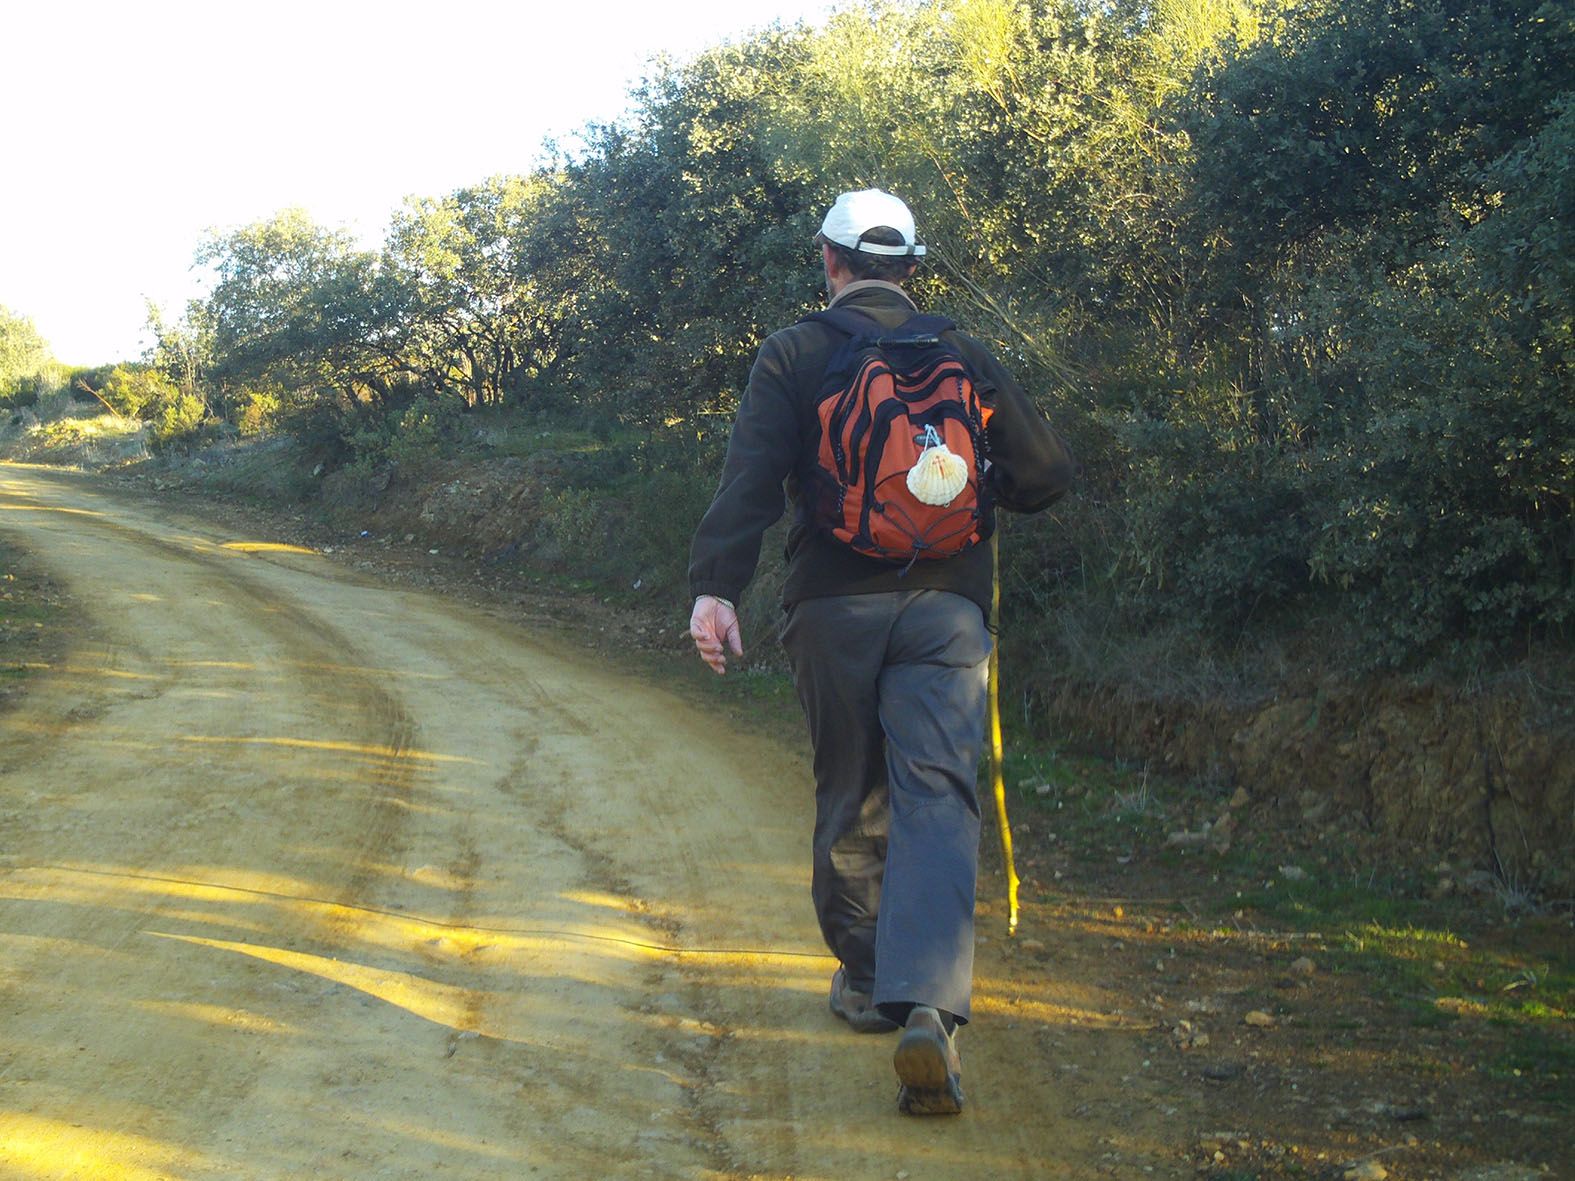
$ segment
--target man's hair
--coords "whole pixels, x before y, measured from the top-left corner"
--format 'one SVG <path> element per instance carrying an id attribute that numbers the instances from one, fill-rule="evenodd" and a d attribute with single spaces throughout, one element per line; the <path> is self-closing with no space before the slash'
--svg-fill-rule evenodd
<path id="1" fill-rule="evenodd" d="M 873 279 L 899 283 L 910 277 L 917 268 L 917 259 L 910 256 L 880 255 L 854 250 L 817 233 L 816 241 L 827 246 L 851 273 L 855 281 Z M 879 245 L 905 246 L 905 240 L 900 232 L 888 226 L 874 227 L 862 234 L 860 240 Z"/>

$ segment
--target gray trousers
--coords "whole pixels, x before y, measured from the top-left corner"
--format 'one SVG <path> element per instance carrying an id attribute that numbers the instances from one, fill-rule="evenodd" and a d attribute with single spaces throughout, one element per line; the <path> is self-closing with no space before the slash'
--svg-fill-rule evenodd
<path id="1" fill-rule="evenodd" d="M 935 589 L 814 598 L 790 607 L 781 632 L 813 743 L 816 796 L 812 895 L 824 938 L 847 971 L 848 981 L 899 1021 L 913 1003 L 934 1006 L 965 1022 L 969 1018 L 973 953 L 973 916 L 980 822 L 976 772 L 984 734 L 989 640 L 981 609 L 963 596 Z"/>

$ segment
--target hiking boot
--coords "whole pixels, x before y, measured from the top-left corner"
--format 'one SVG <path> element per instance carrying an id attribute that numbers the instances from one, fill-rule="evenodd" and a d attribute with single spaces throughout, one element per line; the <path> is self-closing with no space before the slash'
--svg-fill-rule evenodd
<path id="1" fill-rule="evenodd" d="M 915 1005 L 910 1014 L 894 1055 L 894 1067 L 899 1079 L 898 1108 L 902 1113 L 912 1115 L 958 1114 L 962 1109 L 964 1100 L 960 1082 L 960 1057 L 956 1049 L 954 1033 L 948 1033 L 937 1010 L 929 1006 Z"/>
<path id="2" fill-rule="evenodd" d="M 871 994 L 852 988 L 848 983 L 845 969 L 839 966 L 832 978 L 829 1002 L 831 1012 L 844 1020 L 856 1031 L 863 1033 L 887 1033 L 899 1028 L 897 1023 L 883 1016 L 873 1005 Z"/>

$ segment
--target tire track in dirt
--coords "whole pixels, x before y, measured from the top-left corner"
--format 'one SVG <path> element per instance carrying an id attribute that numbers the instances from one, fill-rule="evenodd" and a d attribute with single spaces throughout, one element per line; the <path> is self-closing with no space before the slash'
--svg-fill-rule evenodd
<path id="1" fill-rule="evenodd" d="M 160 598 L 225 603 L 228 609 L 250 617 L 273 664 L 297 670 L 295 682 L 283 692 L 306 699 L 326 696 L 321 679 L 310 671 L 330 660 L 342 662 L 351 649 L 340 636 L 305 613 L 262 594 L 199 547 L 183 545 L 103 516 L 91 520 L 123 567 L 131 555 L 153 554 L 181 575 L 161 591 Z M 33 746 L 109 747 L 125 743 L 139 724 L 116 716 L 139 704 L 153 705 L 182 683 L 183 674 L 154 647 L 131 635 L 128 643 L 112 644 L 96 662 L 88 652 L 66 682 L 56 684 L 58 700 L 37 702 L 31 717 L 59 716 L 61 726 L 40 725 Z M 368 793 L 356 829 L 362 836 L 356 862 L 365 863 L 395 846 L 402 819 L 399 803 L 408 792 L 409 771 L 399 756 L 408 743 L 409 725 L 398 702 L 366 675 L 338 674 L 332 686 L 336 726 L 360 745 L 390 751 L 387 774 L 380 776 L 383 793 Z M 254 1077 L 226 1062 L 222 1070 L 196 1070 L 184 1059 L 179 1070 L 157 1071 L 143 1066 L 136 1103 L 143 1110 L 178 1108 L 200 1096 L 239 1104 L 252 1088 Z M 121 867 L 123 879 L 150 864 L 179 857 L 187 843 L 188 818 L 204 813 L 211 782 L 167 778 L 162 786 L 176 790 L 182 814 L 165 809 L 160 823 L 146 825 L 138 835 L 136 854 Z M 97 941 L 111 958 L 124 955 L 131 937 L 141 934 L 159 906 L 115 906 L 109 915 L 77 928 L 76 940 Z M 185 967 L 170 960 L 157 973 L 144 973 L 143 990 L 152 997 L 168 992 Z M 95 692 L 89 683 L 94 670 L 134 678 L 137 688 L 130 692 Z M 209 733 L 180 735 L 173 741 L 200 746 L 272 741 L 240 735 L 229 737 Z M 370 876 L 360 870 L 351 874 L 334 899 L 342 905 L 354 905 L 365 892 Z M 236 836 L 210 847 L 221 864 L 233 859 Z M 53 867 L 56 877 L 82 879 L 84 871 L 76 861 Z M 338 911 L 322 911 L 332 941 Z M 61 1029 L 53 1040 L 71 1040 L 69 1029 Z M 166 876 L 163 880 L 172 886 L 186 879 Z M 83 790 L 102 786 L 84 778 Z"/>
<path id="2" fill-rule="evenodd" d="M 193 576 L 184 599 L 210 599 L 228 605 L 232 615 L 254 617 L 274 640 L 294 645 L 270 662 L 296 670 L 286 696 L 312 701 L 315 713 L 330 704 L 340 716 L 336 735 L 301 738 L 303 718 L 293 717 L 289 726 L 221 734 L 200 730 L 179 737 L 196 743 L 197 750 L 256 750 L 278 759 L 312 747 L 347 748 L 366 763 L 364 790 L 345 799 L 339 808 L 348 815 L 331 818 L 340 841 L 334 852 L 346 872 L 323 882 L 288 881 L 271 895 L 284 900 L 309 895 L 318 901 L 290 908 L 296 921 L 265 944 L 176 933 L 179 940 L 195 946 L 258 957 L 298 971 L 290 991 L 316 992 L 301 982 L 312 973 L 335 981 L 322 994 L 334 997 L 348 987 L 438 1018 L 445 1025 L 445 1059 L 479 1058 L 495 1069 L 488 1080 L 505 1097 L 540 1089 L 546 1077 L 552 1091 L 577 1103 L 581 1122 L 587 1122 L 597 1102 L 609 1097 L 603 1070 L 586 1071 L 581 1063 L 559 1063 L 550 1054 L 532 1061 L 499 1062 L 509 1044 L 528 1044 L 506 993 L 480 988 L 466 966 L 489 950 L 468 927 L 468 899 L 475 893 L 471 877 L 481 866 L 466 808 L 446 808 L 440 822 L 446 832 L 422 852 L 438 854 L 430 865 L 398 867 L 403 848 L 388 836 L 402 813 L 419 813 L 422 805 L 411 798 L 412 765 L 431 781 L 433 768 L 448 763 L 494 765 L 491 760 L 411 750 L 412 732 L 407 722 L 386 733 L 345 727 L 345 714 L 397 720 L 395 710 L 381 707 L 391 699 L 360 676 L 345 676 L 344 669 L 371 664 L 363 652 L 342 640 L 342 632 L 289 607 L 292 595 L 251 585 L 259 578 L 292 581 L 295 572 L 251 560 L 238 560 L 237 578 L 212 577 L 215 558 L 182 553 L 184 542 L 169 543 L 156 538 L 138 550 L 159 552 L 187 571 L 206 568 L 208 577 Z M 421 928 L 426 940 L 402 931 L 400 940 L 379 932 L 374 940 L 365 932 L 367 909 L 356 905 L 375 885 L 388 897 L 391 879 L 412 876 L 426 884 L 440 877 L 443 923 L 433 919 L 431 911 L 403 926 Z M 387 1083 L 369 1070 L 346 1065 L 342 1054 L 324 1068 L 297 1072 L 301 1083 L 332 1100 L 340 1096 L 358 1096 Z M 328 965 L 342 958 L 320 952 L 354 950 L 358 944 L 380 943 L 379 951 L 396 942 L 404 965 L 425 967 L 425 976 L 393 970 L 386 955 L 353 970 Z M 530 1154 L 545 1160 L 582 1160 L 562 1175 L 596 1175 L 601 1154 L 617 1138 L 598 1135 L 597 1151 L 588 1156 L 563 1148 Z M 190 1091 L 176 1096 L 168 1087 L 149 1097 L 157 1107 L 183 1106 L 194 1091 L 207 1086 L 194 1079 Z M 358 1156 L 340 1166 L 349 1177 L 399 1154 L 386 1153 Z M 193 870 L 189 877 L 206 890 L 239 897 L 241 888 L 196 879 L 218 876 Z M 209 659 L 198 653 L 198 659 L 172 662 L 188 667 L 248 664 L 243 661 Z M 495 1123 L 493 1134 L 500 1140 L 515 1112 L 506 1110 Z M 136 873 L 137 880 L 182 881 L 179 874 Z M 415 908 L 398 898 L 399 881 L 386 906 L 394 912 Z M 129 930 L 135 930 L 147 913 L 161 914 L 163 907 L 134 913 Z M 130 869 L 158 860 L 162 847 L 156 846 Z M 314 1167 L 321 1168 L 321 1145 L 307 1148 Z M 233 1161 L 213 1168 L 214 1175 L 235 1175 Z M 248 712 L 268 714 L 268 704 L 252 701 Z M 384 603 L 373 611 L 386 619 L 394 612 Z M 301 646 L 306 638 L 318 641 L 315 648 Z M 378 666 L 379 675 L 390 671 L 383 660 Z M 452 749 L 466 749 L 472 744 L 460 741 Z M 310 956 L 325 962 L 315 969 Z M 256 856 L 252 864 L 274 859 Z M 225 863 L 229 856 L 208 859 Z M 440 946 L 454 942 L 456 951 Z M 121 871 L 122 881 L 134 875 Z"/>
<path id="3" fill-rule="evenodd" d="M 369 658 L 346 634 L 274 590 L 265 590 L 252 582 L 244 565 L 219 555 L 207 545 L 176 541 L 106 519 L 106 525 L 131 541 L 159 553 L 188 570 L 201 571 L 194 581 L 195 590 L 239 609 L 279 646 L 281 662 L 291 666 L 302 683 L 295 693 L 335 707 L 335 727 L 355 736 L 367 750 L 377 752 L 376 786 L 384 793 L 368 797 L 361 827 L 364 837 L 357 866 L 342 887 L 342 902 L 354 907 L 373 879 L 365 867 L 373 858 L 395 855 L 415 773 L 407 756 L 414 727 L 401 700 L 380 686 L 370 671 Z"/>
<path id="4" fill-rule="evenodd" d="M 40 1177 L 750 1177 L 814 1179 L 1089 1176 L 1092 1162 L 1120 1158 L 1134 1177 L 1180 1176 L 1162 1152 L 1132 1038 L 1087 981 L 1024 977 L 990 946 L 980 950 L 980 1016 L 963 1043 L 971 1109 L 961 1120 L 916 1122 L 895 1115 L 889 1039 L 852 1036 L 824 1010 L 831 963 L 820 947 L 806 893 L 810 797 L 803 754 L 732 731 L 689 703 L 600 665 L 592 655 L 434 596 L 387 588 L 323 560 L 102 495 L 91 478 L 0 466 L 0 527 L 39 554 L 93 611 L 93 637 L 0 725 L 0 1174 Z M 1071 1043 L 1099 1064 L 1075 1079 L 1085 1118 L 1050 1080 Z"/>

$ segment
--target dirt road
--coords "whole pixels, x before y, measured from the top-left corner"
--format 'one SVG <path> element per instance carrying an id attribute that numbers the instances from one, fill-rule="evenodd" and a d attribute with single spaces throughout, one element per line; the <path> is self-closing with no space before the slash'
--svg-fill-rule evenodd
<path id="1" fill-rule="evenodd" d="M 686 701 L 508 619 L 357 576 L 328 557 L 113 498 L 89 476 L 0 464 L 0 530 L 35 553 L 87 609 L 79 646 L 0 721 L 0 1176 L 7 1178 L 818 1178 L 1166 1177 L 1191 1173 L 1166 1147 L 1185 1115 L 1146 1085 L 1133 1028 L 1097 986 L 1032 963 L 997 939 L 980 948 L 978 1017 L 962 1038 L 970 1110 L 958 1120 L 911 1121 L 895 1114 L 890 1038 L 854 1036 L 825 1011 L 826 959 L 807 903 L 808 777 L 803 752 L 729 730 Z"/>

